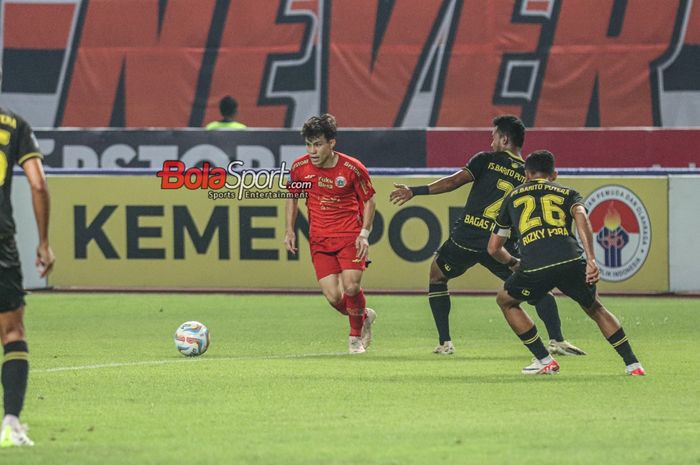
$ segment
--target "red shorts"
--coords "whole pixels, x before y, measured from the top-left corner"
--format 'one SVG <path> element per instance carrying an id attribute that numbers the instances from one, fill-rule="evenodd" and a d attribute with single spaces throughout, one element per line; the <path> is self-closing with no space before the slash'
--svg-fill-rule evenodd
<path id="1" fill-rule="evenodd" d="M 315 239 L 310 242 L 311 257 L 318 280 L 332 274 L 339 274 L 342 270 L 349 269 L 365 270 L 365 260 L 357 259 L 357 250 L 355 244 L 356 237 L 350 236 L 348 237 L 328 237 L 319 239 Z"/>

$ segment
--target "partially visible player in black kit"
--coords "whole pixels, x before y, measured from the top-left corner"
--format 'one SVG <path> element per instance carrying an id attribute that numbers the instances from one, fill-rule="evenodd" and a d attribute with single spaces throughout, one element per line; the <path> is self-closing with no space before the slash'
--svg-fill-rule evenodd
<path id="1" fill-rule="evenodd" d="M 532 364 L 521 370 L 525 374 L 556 374 L 560 367 L 546 349 L 533 322 L 520 306 L 521 302 L 545 296 L 555 287 L 578 303 L 597 324 L 605 337 L 623 359 L 626 366 L 626 373 L 635 376 L 645 375 L 645 371 L 637 359 L 617 318 L 604 307 L 598 297 L 596 287 L 600 272 L 595 260 L 592 229 L 580 194 L 572 189 L 552 182 L 557 178 L 553 153 L 542 149 L 529 155 L 525 161 L 526 183 L 514 189 L 504 200 L 488 245 L 488 252 L 499 262 L 513 267 L 517 271 L 505 281 L 497 296 L 497 301 L 509 325 L 535 357 Z M 514 258 L 504 246 L 513 232 L 517 235 L 522 259 Z M 583 249 L 574 235 L 574 225 L 582 244 Z"/>
<path id="2" fill-rule="evenodd" d="M 491 152 L 482 152 L 475 154 L 463 169 L 451 175 L 440 179 L 426 186 L 410 187 L 400 184 L 395 185 L 396 189 L 390 194 L 390 199 L 394 204 L 401 205 L 416 195 L 433 195 L 452 191 L 470 182 L 474 183 L 461 215 L 455 224 L 449 237 L 439 249 L 431 265 L 428 298 L 439 336 L 439 343 L 433 352 L 438 354 L 451 355 L 455 350 L 450 333 L 449 322 L 451 302 L 447 284 L 450 279 L 460 276 L 476 264 L 480 264 L 502 280 L 507 279 L 512 273 L 508 266 L 495 261 L 487 252 L 487 244 L 503 199 L 511 190 L 525 181 L 524 164 L 521 154 L 525 136 L 525 127 L 520 119 L 512 115 L 503 115 L 493 118 Z M 555 299 L 551 294 L 545 294 L 535 304 L 538 314 L 545 324 L 550 337 L 549 351 L 563 355 L 586 355 L 583 351 L 565 340 L 561 331 L 561 324 Z M 513 241 L 507 245 L 514 254 Z"/>
<path id="3" fill-rule="evenodd" d="M 27 435 L 26 426 L 20 423 L 19 416 L 23 406 L 28 380 L 28 346 L 26 341 L 23 320 L 25 302 L 21 269 L 15 238 L 15 226 L 10 196 L 11 192 L 14 164 L 23 168 L 31 188 L 33 207 L 38 228 L 39 242 L 36 257 L 36 265 L 42 278 L 51 271 L 55 258 L 48 241 L 49 195 L 42 164 L 42 156 L 30 126 L 19 115 L 0 107 L 0 338 L 4 351 L 1 378 L 4 395 L 4 415 L 0 431 L 0 447 L 33 446 L 33 442 Z M 0 69 L 0 83 L 3 74 Z"/>

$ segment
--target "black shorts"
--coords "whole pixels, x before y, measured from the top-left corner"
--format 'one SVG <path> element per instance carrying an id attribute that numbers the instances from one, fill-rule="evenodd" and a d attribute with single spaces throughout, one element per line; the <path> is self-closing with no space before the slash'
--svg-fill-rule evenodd
<path id="1" fill-rule="evenodd" d="M 578 304 L 587 309 L 592 306 L 596 298 L 596 285 L 586 283 L 586 261 L 582 259 L 534 271 L 518 271 L 505 281 L 504 287 L 510 296 L 521 301 L 536 301 L 543 297 L 555 287 L 578 303 Z"/>
<path id="2" fill-rule="evenodd" d="M 0 313 L 14 310 L 25 305 L 24 297 L 23 280 L 17 249 L 14 237 L 0 238 Z"/>
<path id="3" fill-rule="evenodd" d="M 463 274 L 470 268 L 477 264 L 481 264 L 496 276 L 505 281 L 512 273 L 507 265 L 499 263 L 484 250 L 480 251 L 464 247 L 456 243 L 449 237 L 436 252 L 436 262 L 442 273 L 450 280 Z"/>

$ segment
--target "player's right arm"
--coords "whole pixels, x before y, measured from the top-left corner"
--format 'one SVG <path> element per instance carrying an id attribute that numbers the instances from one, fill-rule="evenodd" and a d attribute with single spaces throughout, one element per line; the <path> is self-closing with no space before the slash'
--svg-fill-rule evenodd
<path id="1" fill-rule="evenodd" d="M 286 227 L 284 242 L 287 250 L 292 253 L 296 254 L 297 250 L 296 243 L 295 225 L 298 213 L 298 199 L 286 199 L 285 211 Z"/>
<path id="2" fill-rule="evenodd" d="M 412 187 L 402 184 L 394 184 L 395 189 L 390 194 L 390 201 L 396 205 L 401 206 L 416 195 L 428 195 L 441 194 L 446 192 L 450 192 L 474 180 L 472 173 L 467 168 L 454 173 L 454 174 L 441 178 L 427 185 Z"/>
<path id="3" fill-rule="evenodd" d="M 41 160 L 40 158 L 37 157 L 26 160 L 21 164 L 30 185 L 32 198 L 32 203 L 39 235 L 39 244 L 37 248 L 36 265 L 42 278 L 46 276 L 52 269 L 55 259 L 54 254 L 49 244 L 48 232 L 49 228 L 50 198 L 47 184 Z"/>
<path id="4" fill-rule="evenodd" d="M 592 228 L 588 216 L 584 207 L 580 204 L 575 204 L 571 210 L 576 224 L 577 232 L 586 255 L 586 281 L 590 284 L 596 283 L 599 279 L 600 275 L 600 271 L 595 260 L 593 245 L 593 239 Z"/>

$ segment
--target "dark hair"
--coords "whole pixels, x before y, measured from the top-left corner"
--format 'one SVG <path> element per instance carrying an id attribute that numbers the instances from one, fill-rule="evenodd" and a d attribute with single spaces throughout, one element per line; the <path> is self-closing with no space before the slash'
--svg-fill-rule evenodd
<path id="1" fill-rule="evenodd" d="M 323 135 L 327 140 L 336 139 L 337 129 L 336 120 L 334 116 L 328 113 L 322 115 L 310 117 L 305 123 L 301 131 L 302 136 L 307 140 L 315 139 Z"/>
<path id="2" fill-rule="evenodd" d="M 514 146 L 519 148 L 523 146 L 525 138 L 525 126 L 519 118 L 513 115 L 499 115 L 492 120 L 493 124 L 501 134 L 506 135 Z"/>
<path id="3" fill-rule="evenodd" d="M 220 100 L 219 105 L 220 112 L 222 116 L 229 117 L 233 117 L 237 112 L 238 106 L 238 102 L 231 96 L 227 95 Z"/>
<path id="4" fill-rule="evenodd" d="M 554 173 L 555 165 L 555 157 L 549 150 L 537 150 L 528 155 L 525 161 L 525 170 L 534 173 L 541 173 L 551 175 Z"/>

